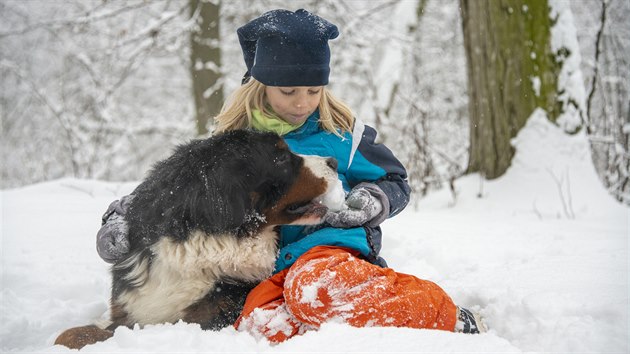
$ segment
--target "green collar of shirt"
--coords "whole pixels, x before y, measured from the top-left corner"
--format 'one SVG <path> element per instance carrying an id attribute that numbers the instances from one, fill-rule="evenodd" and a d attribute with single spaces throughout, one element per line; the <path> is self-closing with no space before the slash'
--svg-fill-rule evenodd
<path id="1" fill-rule="evenodd" d="M 274 132 L 281 136 L 282 136 L 299 128 L 304 124 L 304 122 L 298 125 L 292 125 L 286 122 L 280 118 L 276 116 L 264 116 L 260 110 L 252 110 L 252 124 L 253 128 L 257 130 L 262 131 Z"/>

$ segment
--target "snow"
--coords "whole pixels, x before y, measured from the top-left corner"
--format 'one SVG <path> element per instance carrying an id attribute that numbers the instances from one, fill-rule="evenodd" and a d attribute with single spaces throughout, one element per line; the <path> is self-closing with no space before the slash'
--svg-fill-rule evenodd
<path id="1" fill-rule="evenodd" d="M 469 335 L 403 328 L 354 328 L 342 323 L 331 323 L 275 346 L 229 327 L 217 333 L 202 331 L 197 325 L 182 323 L 117 329 L 113 339 L 83 348 L 82 352 L 314 352 L 577 352 L 628 352 L 628 232 L 629 210 L 610 198 L 595 175 L 586 137 L 583 133 L 568 135 L 546 120 L 544 112 L 536 111 L 513 142 L 517 150 L 512 166 L 504 176 L 492 181 L 481 181 L 478 175 L 465 176 L 456 182 L 457 200 L 446 190 L 431 194 L 384 224 L 384 244 L 382 255 L 395 270 L 432 280 L 444 288 L 458 305 L 480 311 L 491 330 L 484 335 Z M 0 352 L 66 352 L 70 350 L 51 344 L 63 329 L 95 322 L 106 312 L 110 287 L 108 265 L 99 259 L 95 251 L 95 236 L 100 224 L 100 217 L 111 201 L 132 191 L 137 183 L 115 183 L 92 180 L 62 179 L 1 192 L 2 266 Z"/>
<path id="2" fill-rule="evenodd" d="M 339 211 L 345 208 L 345 194 L 341 180 L 337 180 L 337 183 L 329 188 L 319 201 L 319 202 L 328 207 L 329 211 Z"/>
<path id="3" fill-rule="evenodd" d="M 581 59 L 580 49 L 573 17 L 570 7 L 570 2 L 566 0 L 553 0 L 550 2 L 551 14 L 551 18 L 557 18 L 557 22 L 551 27 L 551 47 L 556 56 L 556 60 L 562 59 L 562 67 L 558 77 L 558 85 L 559 99 L 563 104 L 563 112 L 557 120 L 567 132 L 576 132 L 582 124 L 581 116 L 580 112 L 585 112 L 586 95 L 583 80 L 582 72 L 580 67 Z M 568 49 L 568 54 L 565 58 L 560 58 L 561 49 Z M 573 101 L 573 105 L 568 103 Z"/>
<path id="4" fill-rule="evenodd" d="M 540 92 L 541 82 L 540 77 L 536 76 L 530 77 L 530 79 L 532 86 L 534 90 L 535 95 L 538 97 L 540 96 Z M 535 56 L 535 53 L 532 52 L 532 55 Z"/>

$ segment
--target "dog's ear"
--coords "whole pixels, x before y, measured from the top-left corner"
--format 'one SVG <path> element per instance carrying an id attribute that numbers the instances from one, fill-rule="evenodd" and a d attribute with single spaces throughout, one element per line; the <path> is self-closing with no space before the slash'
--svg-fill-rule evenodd
<path id="1" fill-rule="evenodd" d="M 258 196 L 253 204 L 255 209 L 259 212 L 261 212 L 277 202 L 282 196 L 282 194 L 287 188 L 282 188 L 279 182 L 268 181 L 264 181 L 259 183 L 255 190 Z"/>
<path id="2" fill-rule="evenodd" d="M 247 217 L 251 212 L 251 197 L 248 192 L 248 189 L 240 183 L 238 176 L 231 175 L 231 176 L 226 175 L 220 171 L 213 171 L 213 173 L 206 173 L 203 171 L 199 171 L 199 178 L 202 183 L 195 183 L 198 189 L 189 195 L 189 200 L 188 209 L 190 210 L 191 220 L 194 227 L 199 228 L 207 232 L 217 233 L 222 232 L 238 232 L 240 227 L 246 222 Z"/>

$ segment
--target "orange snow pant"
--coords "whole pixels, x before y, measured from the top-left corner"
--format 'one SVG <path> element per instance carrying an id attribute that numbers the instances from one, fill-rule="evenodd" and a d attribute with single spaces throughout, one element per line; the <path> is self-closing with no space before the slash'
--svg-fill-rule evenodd
<path id="1" fill-rule="evenodd" d="M 281 342 L 297 334 L 301 334 L 310 329 L 315 329 L 328 320 L 337 319 L 356 327 L 373 326 L 388 326 L 437 329 L 453 331 L 456 323 L 456 306 L 448 295 L 436 284 L 407 274 L 397 273 L 392 269 L 379 267 L 357 257 L 359 252 L 339 247 L 317 246 L 305 253 L 288 269 L 283 270 L 261 283 L 251 291 L 247 298 L 242 312 L 234 327 L 241 331 L 247 331 L 259 338 L 265 337 L 272 342 Z"/>

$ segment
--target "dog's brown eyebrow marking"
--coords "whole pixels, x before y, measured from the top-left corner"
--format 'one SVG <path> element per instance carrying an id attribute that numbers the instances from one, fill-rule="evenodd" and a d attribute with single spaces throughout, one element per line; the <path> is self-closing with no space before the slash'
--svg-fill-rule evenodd
<path id="1" fill-rule="evenodd" d="M 284 150 L 289 150 L 289 148 L 287 144 L 283 139 L 279 139 L 277 143 L 276 142 L 276 147 L 277 147 Z"/>

